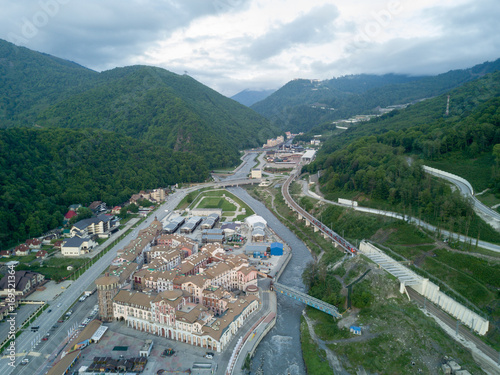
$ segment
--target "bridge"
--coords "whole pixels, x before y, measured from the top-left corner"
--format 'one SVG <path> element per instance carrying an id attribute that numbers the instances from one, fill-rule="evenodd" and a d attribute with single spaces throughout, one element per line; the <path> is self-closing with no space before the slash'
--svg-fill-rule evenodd
<path id="1" fill-rule="evenodd" d="M 324 312 L 336 318 L 341 318 L 342 316 L 338 311 L 338 309 L 334 306 L 316 298 L 295 290 L 277 282 L 273 282 L 273 287 L 276 292 L 281 293 L 287 296 L 295 299 L 308 305 Z"/>
<path id="2" fill-rule="evenodd" d="M 282 194 L 289 208 L 296 212 L 299 219 L 304 219 L 306 222 L 306 226 L 314 225 L 314 232 L 321 231 L 323 234 L 324 238 L 328 238 L 332 240 L 336 246 L 340 246 L 347 253 L 353 255 L 357 254 L 358 250 L 357 248 L 342 237 L 306 211 L 298 204 L 294 200 L 289 193 L 289 187 L 291 183 L 300 173 L 300 164 L 297 171 L 292 172 L 288 178 L 282 186 Z"/>

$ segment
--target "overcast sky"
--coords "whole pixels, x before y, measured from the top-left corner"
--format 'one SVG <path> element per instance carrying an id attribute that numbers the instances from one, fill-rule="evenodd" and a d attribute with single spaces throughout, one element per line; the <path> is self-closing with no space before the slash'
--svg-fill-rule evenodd
<path id="1" fill-rule="evenodd" d="M 388 1 L 370 0 L 156 0 L 1 0 L 0 37 L 16 44 L 67 59 L 98 71 L 135 64 L 155 65 L 180 74 L 185 73 L 229 97 L 246 88 L 255 89 L 278 88 L 293 78 L 308 78 L 325 79 L 348 74 L 378 73 L 436 74 L 500 58 L 500 0 L 392 0 Z"/>

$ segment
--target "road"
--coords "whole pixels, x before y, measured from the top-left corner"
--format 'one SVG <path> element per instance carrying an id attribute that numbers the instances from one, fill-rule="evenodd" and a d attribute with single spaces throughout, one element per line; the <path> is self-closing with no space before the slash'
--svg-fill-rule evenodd
<path id="1" fill-rule="evenodd" d="M 311 192 L 303 186 L 303 193 L 312 198 L 330 204 L 350 208 L 357 211 L 362 212 L 384 216 L 391 217 L 400 220 L 404 220 L 410 223 L 420 226 L 433 232 L 439 231 L 443 236 L 451 238 L 458 241 L 475 245 L 477 240 L 478 247 L 496 252 L 500 252 L 500 245 L 494 244 L 488 242 L 465 236 L 461 234 L 454 233 L 434 226 L 419 219 L 408 215 L 404 215 L 400 213 L 369 208 L 365 207 L 345 205 L 343 204 L 325 199 Z M 294 204 L 294 208 L 299 205 Z M 301 212 L 305 212 L 303 209 Z"/>
<path id="2" fill-rule="evenodd" d="M 223 182 L 226 181 L 241 180 L 245 180 L 248 176 L 256 163 L 255 159 L 259 152 L 247 152 L 242 158 L 242 164 L 236 168 L 233 174 L 224 178 L 219 179 Z"/>

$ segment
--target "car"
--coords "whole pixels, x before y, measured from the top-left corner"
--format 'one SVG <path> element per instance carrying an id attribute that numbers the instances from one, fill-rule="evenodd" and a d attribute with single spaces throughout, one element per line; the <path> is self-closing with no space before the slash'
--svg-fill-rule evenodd
<path id="1" fill-rule="evenodd" d="M 19 363 L 22 365 L 27 365 L 29 362 L 29 358 L 25 358 Z"/>
<path id="2" fill-rule="evenodd" d="M 33 331 L 38 331 L 39 327 L 40 326 L 32 326 L 31 329 Z"/>
<path id="3" fill-rule="evenodd" d="M 61 305 L 63 304 L 59 303 L 57 305 L 58 308 L 62 306 Z"/>
<path id="4" fill-rule="evenodd" d="M 64 321 L 63 319 L 60 319 L 56 322 L 61 323 L 65 322 Z"/>
<path id="5" fill-rule="evenodd" d="M 52 310 L 50 309 L 48 309 L 47 312 L 48 313 L 52 312 Z"/>

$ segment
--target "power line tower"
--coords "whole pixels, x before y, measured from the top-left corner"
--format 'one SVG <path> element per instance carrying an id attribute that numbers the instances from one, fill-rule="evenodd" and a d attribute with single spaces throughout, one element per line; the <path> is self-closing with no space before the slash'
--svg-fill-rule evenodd
<path id="1" fill-rule="evenodd" d="M 449 116 L 449 109 L 450 99 L 450 95 L 448 95 L 447 98 L 447 104 L 445 114 L 445 116 Z"/>

